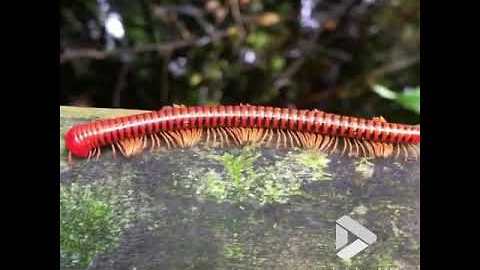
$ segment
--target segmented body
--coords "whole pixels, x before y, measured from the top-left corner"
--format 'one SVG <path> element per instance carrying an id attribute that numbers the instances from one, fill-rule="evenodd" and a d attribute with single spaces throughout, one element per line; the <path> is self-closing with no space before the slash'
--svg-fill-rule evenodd
<path id="1" fill-rule="evenodd" d="M 245 105 L 219 106 L 168 106 L 156 111 L 148 112 L 129 116 L 98 120 L 74 126 L 65 134 L 66 147 L 74 155 L 80 157 L 89 157 L 93 150 L 108 145 L 114 145 L 118 142 L 130 139 L 143 138 L 150 135 L 186 130 L 207 130 L 219 128 L 229 129 L 234 128 L 276 130 L 284 131 L 290 134 L 297 134 L 301 133 L 322 135 L 332 137 L 349 138 L 361 141 L 367 141 L 375 143 L 416 145 L 420 143 L 420 126 L 390 123 L 382 119 L 367 119 L 338 115 L 315 110 L 301 110 L 285 108 Z M 174 145 L 174 140 L 170 140 Z"/>

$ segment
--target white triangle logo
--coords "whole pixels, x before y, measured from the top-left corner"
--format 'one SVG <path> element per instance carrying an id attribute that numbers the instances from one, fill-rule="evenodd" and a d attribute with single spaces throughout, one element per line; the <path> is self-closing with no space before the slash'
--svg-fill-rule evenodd
<path id="1" fill-rule="evenodd" d="M 345 260 L 349 259 L 368 247 L 368 246 L 372 244 L 377 240 L 377 236 L 369 230 L 362 225 L 356 221 L 347 216 L 344 216 L 336 221 L 336 250 L 341 250 L 337 252 L 337 256 Z M 359 238 L 348 245 L 348 236 L 349 232 Z"/>

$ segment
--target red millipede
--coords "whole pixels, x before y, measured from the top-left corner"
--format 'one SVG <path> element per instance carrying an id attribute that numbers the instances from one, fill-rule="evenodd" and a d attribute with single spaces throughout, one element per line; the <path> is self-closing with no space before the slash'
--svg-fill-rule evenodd
<path id="1" fill-rule="evenodd" d="M 131 156 L 140 152 L 150 144 L 151 150 L 164 144 L 168 148 L 175 146 L 184 147 L 195 145 L 203 139 L 208 143 L 224 145 L 242 145 L 249 143 L 269 145 L 275 143 L 276 147 L 286 147 L 290 146 L 321 150 L 330 153 L 343 147 L 342 154 L 347 153 L 354 156 L 381 157 L 419 157 L 420 125 L 412 125 L 389 123 L 381 117 L 370 119 L 345 116 L 314 110 L 303 110 L 263 106 L 243 105 L 183 106 L 175 105 L 162 107 L 160 110 L 121 117 L 97 120 L 72 126 L 65 134 L 65 143 L 71 160 L 72 155 L 83 158 L 99 157 L 102 147 L 110 145 L 114 155 L 117 147 L 124 156 Z"/>

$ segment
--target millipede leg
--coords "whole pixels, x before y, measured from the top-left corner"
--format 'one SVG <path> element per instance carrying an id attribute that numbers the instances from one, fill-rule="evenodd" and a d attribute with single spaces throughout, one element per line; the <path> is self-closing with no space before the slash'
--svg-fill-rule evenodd
<path id="1" fill-rule="evenodd" d="M 354 142 L 358 145 L 359 149 L 359 155 L 363 157 L 367 156 L 367 152 L 362 142 L 356 139 L 354 139 Z"/>
<path id="2" fill-rule="evenodd" d="M 146 143 L 148 143 L 147 136 L 143 136 L 142 138 L 143 142 L 142 150 L 143 149 L 147 148 L 148 144 Z"/>
<path id="3" fill-rule="evenodd" d="M 290 130 L 286 130 L 286 135 L 287 147 L 294 147 L 293 139 L 291 134 Z"/>
<path id="4" fill-rule="evenodd" d="M 299 133 L 294 131 L 293 133 L 293 137 L 296 143 L 296 146 L 300 148 L 301 147 L 301 143 L 300 138 L 298 134 Z"/>
<path id="5" fill-rule="evenodd" d="M 408 144 L 407 147 L 413 154 L 414 160 L 417 160 L 418 158 L 418 154 L 415 148 L 415 147 L 410 144 Z"/>
<path id="6" fill-rule="evenodd" d="M 247 143 L 251 145 L 255 145 L 255 130 L 252 128 L 248 128 L 247 130 L 246 128 L 247 134 L 246 139 Z"/>
<path id="7" fill-rule="evenodd" d="M 333 153 L 337 150 L 338 142 L 338 137 L 334 136 L 333 141 L 334 139 L 334 142 L 333 147 L 332 147 L 330 152 L 329 153 L 329 154 Z"/>
<path id="8" fill-rule="evenodd" d="M 375 148 L 376 156 L 379 157 L 383 157 L 383 148 L 382 143 L 376 142 L 371 143 L 374 144 Z"/>
<path id="9" fill-rule="evenodd" d="M 122 151 L 121 151 L 124 156 L 124 157 L 128 157 L 129 155 L 129 146 L 128 139 L 124 139 L 124 140 L 119 141 L 119 145 L 121 146 Z"/>
<path id="10" fill-rule="evenodd" d="M 252 143 L 252 144 L 257 145 L 258 145 L 259 141 L 260 137 L 261 139 L 261 134 L 259 129 L 255 128 L 251 129 L 251 132 L 249 138 Z"/>
<path id="11" fill-rule="evenodd" d="M 347 142 L 348 147 L 349 151 L 348 149 L 348 157 L 354 157 L 358 156 L 355 154 L 357 154 L 355 150 L 356 150 L 356 147 L 354 142 L 352 138 L 347 137 L 343 139 L 349 142 Z"/>
<path id="12" fill-rule="evenodd" d="M 368 152 L 369 157 L 373 157 L 372 158 L 376 156 L 375 150 L 371 142 L 367 141 L 362 141 L 362 142 L 367 150 Z"/>
<path id="13" fill-rule="evenodd" d="M 408 151 L 403 143 L 402 145 L 401 143 L 401 147 L 403 151 L 404 155 L 404 161 L 408 161 L 408 155 L 409 157 Z"/>
<path id="14" fill-rule="evenodd" d="M 127 155 L 124 148 L 120 143 L 121 142 L 117 142 L 117 146 L 119 149 L 122 155 L 126 157 Z"/>
<path id="15" fill-rule="evenodd" d="M 180 147 L 180 149 L 183 145 L 182 140 L 181 142 L 181 137 L 179 138 L 177 131 L 170 131 L 165 133 L 165 135 L 171 139 L 172 144 L 173 144 Z"/>
<path id="16" fill-rule="evenodd" d="M 268 133 L 267 131 L 268 135 L 267 142 L 264 144 L 269 145 L 270 145 L 272 141 L 273 137 L 273 131 L 274 133 L 273 129 L 268 129 Z"/>
<path id="17" fill-rule="evenodd" d="M 240 143 L 238 139 L 235 135 L 235 134 L 232 129 L 233 128 L 225 128 L 226 133 L 232 138 L 234 142 L 233 142 L 235 145 L 239 145 Z"/>
<path id="18" fill-rule="evenodd" d="M 245 131 L 241 128 L 234 128 L 233 133 L 234 131 L 234 133 L 238 139 L 239 143 L 240 146 L 244 146 L 245 142 L 246 142 L 245 137 Z"/>
<path id="19" fill-rule="evenodd" d="M 361 143 L 355 138 L 352 139 L 355 146 L 356 152 L 356 157 L 363 157 L 365 155 L 364 150 L 362 145 L 361 147 Z"/>
<path id="20" fill-rule="evenodd" d="M 116 155 L 115 144 L 113 143 L 111 144 L 112 152 L 112 158 L 115 159 L 116 159 Z"/>
<path id="21" fill-rule="evenodd" d="M 328 153 L 328 150 L 330 146 L 333 141 L 333 137 L 329 136 L 327 136 L 327 138 L 326 142 L 321 143 L 323 144 L 322 152 L 323 151 L 327 153 Z"/>
<path id="22" fill-rule="evenodd" d="M 240 145 L 240 146 L 244 146 L 246 143 L 247 139 L 247 135 L 245 129 L 241 128 L 235 128 L 235 133 L 239 139 Z"/>
<path id="23" fill-rule="evenodd" d="M 262 130 L 258 128 L 252 128 L 248 130 L 250 131 L 249 132 L 248 139 L 250 141 L 251 145 L 257 146 L 261 144 L 261 140 L 263 135 L 264 130 Z"/>
<path id="24" fill-rule="evenodd" d="M 301 144 L 299 136 L 298 137 L 298 132 L 294 131 L 292 133 L 292 138 L 293 136 L 294 142 L 296 147 L 299 148 L 301 147 Z"/>
<path id="25" fill-rule="evenodd" d="M 279 131 L 277 130 L 276 129 L 277 137 L 276 146 L 274 146 L 278 149 L 280 144 L 280 140 L 281 138 L 279 134 L 278 135 Z"/>
<path id="26" fill-rule="evenodd" d="M 292 147 L 299 147 L 300 144 L 298 138 L 296 134 L 297 133 L 290 130 L 287 130 L 288 136 L 289 134 L 290 143 Z"/>
<path id="27" fill-rule="evenodd" d="M 227 130 L 229 129 L 223 128 L 222 127 L 222 131 L 224 134 L 225 138 L 225 142 L 228 147 L 231 143 L 230 143 L 228 131 Z"/>
<path id="28" fill-rule="evenodd" d="M 319 147 L 319 150 L 323 152 L 325 152 L 325 148 L 329 145 L 331 139 L 330 136 L 326 135 L 324 135 L 321 143 Z"/>
<path id="29" fill-rule="evenodd" d="M 179 134 L 180 133 L 182 137 L 183 145 L 185 147 L 190 147 L 193 143 L 193 133 L 191 129 L 187 129 L 182 132 L 180 130 Z"/>
<path id="30" fill-rule="evenodd" d="M 369 148 L 372 154 L 372 157 L 376 157 L 380 156 L 378 154 L 378 148 L 376 144 L 376 143 L 369 141 L 364 141 L 367 146 L 370 146 L 367 148 Z"/>
<path id="31" fill-rule="evenodd" d="M 182 130 L 178 131 L 174 131 L 170 133 L 173 139 L 176 141 L 180 148 L 185 148 L 185 141 L 186 131 Z"/>
<path id="32" fill-rule="evenodd" d="M 91 157 L 92 157 L 93 153 L 95 150 L 95 149 L 91 150 L 90 150 L 87 158 L 87 162 L 90 161 Z"/>
<path id="33" fill-rule="evenodd" d="M 165 143 L 168 150 L 169 148 L 170 150 L 171 146 L 170 142 L 165 133 L 167 133 L 162 131 L 163 132 L 160 132 L 156 134 L 158 139 L 157 146 L 159 147 L 162 141 L 162 139 Z"/>
<path id="34" fill-rule="evenodd" d="M 304 137 L 305 137 L 306 143 L 311 149 L 319 149 L 323 140 L 324 137 L 322 135 L 318 134 L 310 133 L 306 133 Z"/>
<path id="35" fill-rule="evenodd" d="M 384 147 L 383 143 L 377 142 L 376 143 L 376 144 L 378 148 L 379 155 L 377 156 L 381 157 L 384 157 Z"/>
<path id="36" fill-rule="evenodd" d="M 161 145 L 161 139 L 157 134 L 153 134 L 153 137 L 156 143 L 155 145 L 157 145 L 154 147 L 160 147 Z"/>
<path id="37" fill-rule="evenodd" d="M 387 156 L 387 152 L 388 154 L 386 147 L 387 145 L 384 143 L 379 143 L 379 144 L 381 148 L 381 157 L 386 158 Z"/>
<path id="38" fill-rule="evenodd" d="M 354 139 L 348 138 L 349 142 L 350 140 L 350 145 L 351 151 L 349 151 L 349 156 L 358 157 L 358 146 L 356 144 Z"/>
<path id="39" fill-rule="evenodd" d="M 332 136 L 329 136 L 328 144 L 325 147 L 325 151 L 328 155 L 329 154 L 331 153 L 330 149 L 331 147 L 334 143 L 334 141 L 336 137 Z"/>
<path id="40" fill-rule="evenodd" d="M 191 147 L 195 144 L 196 138 L 196 132 L 192 129 L 187 129 L 182 133 L 183 137 L 184 146 L 187 147 Z"/>
<path id="41" fill-rule="evenodd" d="M 393 151 L 394 149 L 392 144 L 388 143 L 386 143 L 384 149 L 384 156 L 387 157 L 391 157 L 393 155 Z"/>
<path id="42" fill-rule="evenodd" d="M 400 145 L 398 144 L 395 145 L 396 150 L 395 153 L 396 151 L 395 155 L 395 159 L 399 159 L 398 158 L 400 155 Z"/>
<path id="43" fill-rule="evenodd" d="M 224 132 L 222 128 L 218 128 L 219 135 L 220 139 L 220 147 L 223 148 L 224 146 Z"/>
<path id="44" fill-rule="evenodd" d="M 72 152 L 70 151 L 68 151 L 68 163 L 70 166 L 73 165 L 72 154 Z"/>
<path id="45" fill-rule="evenodd" d="M 365 150 L 360 142 L 361 141 L 359 141 L 355 138 L 352 139 L 354 144 L 355 144 L 355 149 L 357 150 L 356 153 L 357 154 L 356 157 L 364 157 L 365 155 Z"/>
<path id="46" fill-rule="evenodd" d="M 176 132 L 178 139 L 181 143 L 180 142 L 182 148 L 188 147 L 191 142 L 191 131 L 189 130 L 180 130 Z"/>
<path id="47" fill-rule="evenodd" d="M 237 144 L 237 146 L 241 146 L 242 144 L 242 139 L 241 139 L 239 134 L 237 128 L 230 128 L 230 133 L 232 137 L 233 137 Z"/>
<path id="48" fill-rule="evenodd" d="M 153 134 L 150 134 L 150 139 L 151 143 L 150 152 L 154 152 L 153 151 L 155 147 L 155 139 L 153 138 Z"/>
<path id="49" fill-rule="evenodd" d="M 193 144 L 194 137 L 193 136 L 193 131 L 190 129 L 186 129 L 182 134 L 181 132 L 182 136 L 184 147 L 191 147 Z"/>
<path id="50" fill-rule="evenodd" d="M 283 148 L 287 148 L 287 137 L 284 130 L 280 130 L 282 135 Z"/>
<path id="51" fill-rule="evenodd" d="M 263 134 L 260 140 L 262 144 L 265 144 L 266 146 L 267 142 L 265 140 L 267 137 L 270 131 L 270 129 L 266 129 L 263 133 Z"/>
<path id="52" fill-rule="evenodd" d="M 350 138 L 345 138 L 346 142 L 347 140 L 348 150 L 348 156 L 350 157 L 354 156 L 355 158 L 357 155 L 357 153 L 353 151 L 354 145 L 354 144 Z"/>
<path id="53" fill-rule="evenodd" d="M 212 146 L 215 147 L 216 147 L 217 141 L 217 134 L 215 129 L 212 129 L 213 137 L 213 141 Z"/>
<path id="54" fill-rule="evenodd" d="M 294 132 L 296 133 L 296 137 L 298 138 L 298 146 L 301 147 L 308 149 L 310 148 L 306 145 L 305 141 L 305 137 L 302 133 L 298 132 Z"/>
<path id="55" fill-rule="evenodd" d="M 299 132 L 298 135 L 300 142 L 300 146 L 305 148 L 308 149 L 315 149 L 316 136 L 312 136 L 315 134 L 305 133 L 304 134 Z"/>
<path id="56" fill-rule="evenodd" d="M 346 139 L 343 139 L 343 148 L 341 152 L 340 151 L 340 156 L 343 156 L 345 154 L 347 147 L 347 143 L 348 139 L 344 138 Z"/>
<path id="57" fill-rule="evenodd" d="M 203 134 L 203 129 L 195 129 L 195 144 L 198 144 L 201 139 L 201 138 Z"/>
<path id="58" fill-rule="evenodd" d="M 239 128 L 238 131 L 242 140 L 242 146 L 244 146 L 248 144 L 249 142 L 250 133 L 250 129 L 246 128 Z"/>
<path id="59" fill-rule="evenodd" d="M 173 147 L 178 147 L 179 142 L 176 141 L 174 134 L 172 131 L 168 131 L 170 132 L 165 132 L 165 137 L 169 139 L 172 146 Z"/>
<path id="60" fill-rule="evenodd" d="M 102 148 L 98 147 L 97 154 L 96 153 L 96 158 L 94 159 L 99 160 L 99 158 L 101 153 L 101 149 Z"/>
<path id="61" fill-rule="evenodd" d="M 170 149 L 171 148 L 170 139 L 168 135 L 168 133 L 164 132 L 160 132 L 159 134 L 164 140 L 167 145 L 167 149 Z"/>
<path id="62" fill-rule="evenodd" d="M 348 141 L 349 142 L 347 142 L 349 150 L 348 152 L 348 156 L 350 157 L 354 156 L 352 157 L 356 157 L 358 156 L 358 152 L 357 152 L 358 150 L 355 146 L 355 150 L 356 150 L 354 153 L 354 149 L 353 151 L 355 145 L 354 141 L 350 138 L 346 138 L 344 139 Z"/>
<path id="63" fill-rule="evenodd" d="M 414 149 L 416 154 L 419 160 L 420 158 L 420 147 L 417 145 L 412 145 L 413 149 Z"/>
<path id="64" fill-rule="evenodd" d="M 210 134 L 210 129 L 206 129 L 206 145 L 209 146 Z"/>
<path id="65" fill-rule="evenodd" d="M 249 128 L 243 128 L 242 130 L 244 133 L 244 144 L 246 145 L 250 144 L 251 145 L 253 144 L 252 139 L 252 135 L 253 129 Z"/>
<path id="66" fill-rule="evenodd" d="M 318 134 L 312 134 L 313 148 L 314 149 L 320 149 L 320 147 L 325 137 L 325 136 Z"/>

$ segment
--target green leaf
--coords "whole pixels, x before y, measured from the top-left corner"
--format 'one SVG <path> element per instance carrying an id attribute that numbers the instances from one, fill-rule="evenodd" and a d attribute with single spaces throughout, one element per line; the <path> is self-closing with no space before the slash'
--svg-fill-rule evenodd
<path id="1" fill-rule="evenodd" d="M 411 89 L 407 89 L 397 97 L 396 101 L 405 108 L 420 114 L 420 87 L 416 87 L 418 88 Z"/>
<path id="2" fill-rule="evenodd" d="M 380 96 L 387 99 L 391 99 L 392 100 L 397 98 L 397 93 L 381 85 L 376 85 L 374 86 L 373 87 L 373 91 L 377 93 Z"/>
<path id="3" fill-rule="evenodd" d="M 383 98 L 393 100 L 399 104 L 406 109 L 413 111 L 419 114 L 420 112 L 420 87 L 412 88 L 406 88 L 402 93 L 398 93 L 380 85 L 373 86 L 373 91 Z"/>

